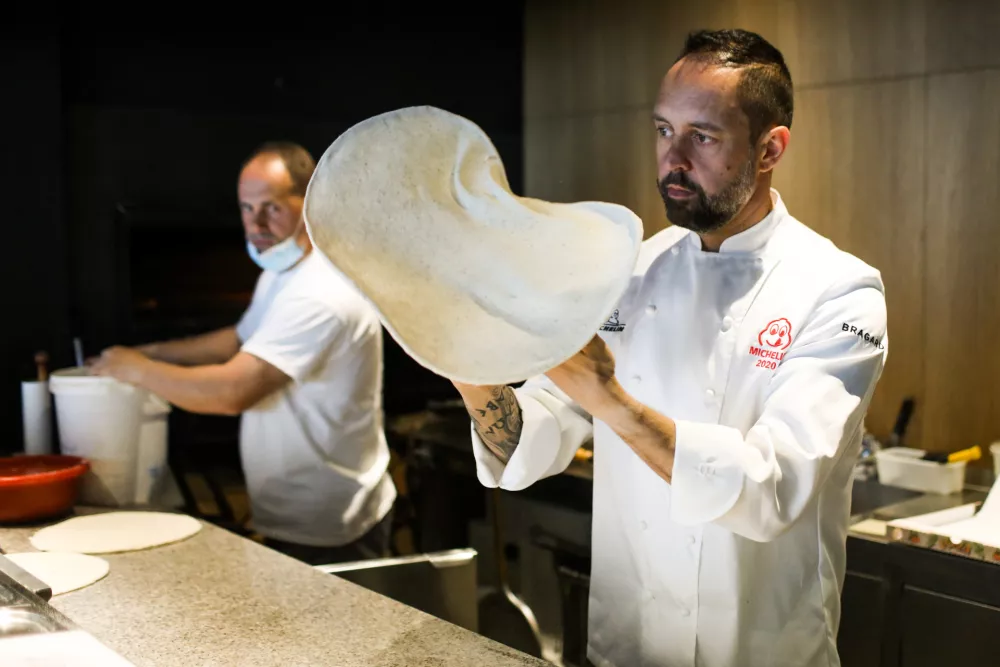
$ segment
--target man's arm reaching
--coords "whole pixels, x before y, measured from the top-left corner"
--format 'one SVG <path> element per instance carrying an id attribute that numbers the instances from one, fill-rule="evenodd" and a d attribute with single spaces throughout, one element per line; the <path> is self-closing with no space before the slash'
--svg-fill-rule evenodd
<path id="1" fill-rule="evenodd" d="M 513 389 L 508 386 L 479 386 L 454 383 L 462 396 L 477 433 L 489 450 L 502 462 L 506 464 L 510 459 L 520 440 L 523 423 L 521 409 Z"/>

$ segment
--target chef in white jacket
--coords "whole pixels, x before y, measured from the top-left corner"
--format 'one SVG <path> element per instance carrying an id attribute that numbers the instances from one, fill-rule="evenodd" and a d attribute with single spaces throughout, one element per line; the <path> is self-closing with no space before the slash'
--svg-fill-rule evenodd
<path id="1" fill-rule="evenodd" d="M 862 420 L 886 357 L 886 310 L 880 274 L 794 219 L 769 183 L 790 139 L 793 85 L 780 53 L 758 35 L 742 31 L 695 32 L 662 82 L 654 112 L 659 185 L 672 226 L 645 242 L 629 289 L 597 337 L 571 360 L 518 388 L 457 385 L 473 418 L 473 442 L 481 483 L 514 491 L 566 469 L 579 445 L 594 437 L 593 551 L 589 613 L 589 656 L 597 666 L 826 667 L 840 665 L 836 647 L 853 467 L 859 450 Z"/>

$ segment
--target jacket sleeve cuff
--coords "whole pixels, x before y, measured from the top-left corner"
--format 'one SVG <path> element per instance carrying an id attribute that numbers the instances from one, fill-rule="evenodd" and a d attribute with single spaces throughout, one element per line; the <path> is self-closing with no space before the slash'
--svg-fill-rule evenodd
<path id="1" fill-rule="evenodd" d="M 739 460 L 740 451 L 744 446 L 742 434 L 736 429 L 724 426 L 676 420 L 676 437 L 672 478 L 671 517 L 677 524 L 694 525 L 711 522 L 721 517 L 734 507 L 742 494 L 745 474 Z"/>
<path id="2" fill-rule="evenodd" d="M 482 441 L 472 423 L 471 433 L 478 479 L 486 487 L 500 487 L 506 490 L 517 491 L 546 476 L 553 467 L 560 452 L 560 429 L 556 418 L 534 398 L 519 393 L 518 398 L 522 414 L 522 432 L 518 444 L 506 465 L 493 454 Z"/>

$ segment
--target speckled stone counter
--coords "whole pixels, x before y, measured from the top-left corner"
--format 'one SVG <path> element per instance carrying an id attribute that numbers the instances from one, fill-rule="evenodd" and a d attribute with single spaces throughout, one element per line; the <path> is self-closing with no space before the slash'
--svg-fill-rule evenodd
<path id="1" fill-rule="evenodd" d="M 206 523 L 201 531 L 190 540 L 145 551 L 102 556 L 110 562 L 110 575 L 90 587 L 54 598 L 51 604 L 92 635 L 139 667 L 294 666 L 475 666 L 479 667 L 547 664 L 348 582 Z M 38 528 L 0 527 L 0 547 L 9 552 L 33 551 L 27 537 Z"/>

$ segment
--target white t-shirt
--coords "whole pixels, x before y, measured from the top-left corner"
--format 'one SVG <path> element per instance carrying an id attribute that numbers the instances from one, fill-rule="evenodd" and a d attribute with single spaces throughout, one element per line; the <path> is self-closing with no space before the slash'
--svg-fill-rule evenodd
<path id="1" fill-rule="evenodd" d="M 357 540 L 386 515 L 395 500 L 396 490 L 387 472 L 389 453 L 383 429 L 382 394 L 382 329 L 376 312 L 318 253 L 312 252 L 292 269 L 279 273 L 264 270 L 257 283 L 251 304 L 236 327 L 243 351 L 271 364 L 293 380 L 242 414 L 241 455 L 256 531 L 267 537 L 312 546 L 338 546 Z"/>

